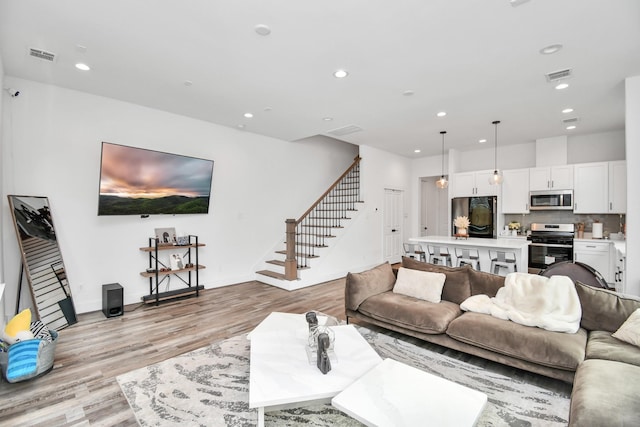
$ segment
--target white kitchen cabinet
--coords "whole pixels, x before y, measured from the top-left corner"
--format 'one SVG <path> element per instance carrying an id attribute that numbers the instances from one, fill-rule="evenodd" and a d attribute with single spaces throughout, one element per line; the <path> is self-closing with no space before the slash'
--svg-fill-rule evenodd
<path id="1" fill-rule="evenodd" d="M 529 170 L 530 178 L 530 191 L 539 191 L 551 189 L 556 190 L 565 190 L 574 188 L 574 174 L 573 165 L 561 165 L 563 166 L 544 167 L 532 168 Z"/>
<path id="2" fill-rule="evenodd" d="M 503 171 L 504 180 L 502 184 L 501 206 L 503 214 L 516 214 L 529 213 L 529 175 L 530 169 L 523 169 L 507 170 Z"/>
<path id="3" fill-rule="evenodd" d="M 451 193 L 452 197 L 490 196 L 497 195 L 499 186 L 489 184 L 489 179 L 493 173 L 493 171 L 478 171 L 474 172 L 458 173 L 451 175 L 451 185 L 452 189 Z"/>
<path id="4" fill-rule="evenodd" d="M 608 194 L 609 186 L 608 188 L 609 166 L 608 162 L 594 162 L 574 165 L 574 213 L 587 213 L 591 214 L 598 213 L 609 213 Z"/>
<path id="5" fill-rule="evenodd" d="M 602 241 L 583 239 L 574 239 L 574 261 L 586 264 L 598 271 L 611 286 L 615 288 L 615 269 L 616 253 L 615 248 L 611 241 Z"/>
<path id="6" fill-rule="evenodd" d="M 613 161 L 608 164 L 609 183 L 608 181 L 608 212 L 614 214 L 622 214 L 626 213 L 627 174 L 626 171 L 626 161 Z"/>

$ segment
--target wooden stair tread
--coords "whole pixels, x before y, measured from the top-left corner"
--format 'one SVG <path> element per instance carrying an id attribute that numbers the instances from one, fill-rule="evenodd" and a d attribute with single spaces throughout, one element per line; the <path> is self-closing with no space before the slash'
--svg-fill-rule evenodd
<path id="1" fill-rule="evenodd" d="M 269 260 L 265 263 L 276 265 L 282 267 L 284 267 L 285 263 L 284 261 L 278 260 Z M 311 267 L 299 266 L 296 268 L 299 270 L 308 269 Z"/>
<path id="2" fill-rule="evenodd" d="M 319 258 L 319 256 L 317 255 L 313 255 L 300 253 L 296 253 L 297 258 L 298 257 L 311 258 Z M 286 250 L 278 250 L 280 251 L 276 251 L 276 253 L 286 255 Z"/>
<path id="3" fill-rule="evenodd" d="M 268 270 L 261 270 L 256 273 L 262 275 L 278 279 L 285 280 L 285 276 L 283 273 L 279 273 Z"/>

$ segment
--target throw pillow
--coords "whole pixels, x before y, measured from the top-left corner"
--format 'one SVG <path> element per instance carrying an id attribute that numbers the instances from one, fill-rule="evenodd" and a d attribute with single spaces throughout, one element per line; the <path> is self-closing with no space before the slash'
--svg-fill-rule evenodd
<path id="1" fill-rule="evenodd" d="M 371 296 L 389 291 L 393 288 L 396 278 L 393 272 L 391 265 L 387 262 L 369 270 L 358 273 L 348 273 L 346 278 L 345 297 L 345 304 L 347 309 L 356 311 L 362 302 Z"/>
<path id="2" fill-rule="evenodd" d="M 446 275 L 442 273 L 436 273 L 410 269 L 402 267 L 398 271 L 398 276 L 395 284 L 393 288 L 393 292 L 436 303 L 440 303 Z"/>
<path id="3" fill-rule="evenodd" d="M 640 309 L 636 309 L 629 317 L 612 336 L 620 340 L 636 346 L 640 346 Z"/>

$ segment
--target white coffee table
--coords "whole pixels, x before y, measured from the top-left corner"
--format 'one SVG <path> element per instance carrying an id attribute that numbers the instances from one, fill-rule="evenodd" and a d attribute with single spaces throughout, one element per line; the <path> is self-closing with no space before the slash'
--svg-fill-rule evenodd
<path id="1" fill-rule="evenodd" d="M 258 425 L 263 427 L 265 411 L 321 402 L 329 403 L 330 399 L 382 361 L 378 355 L 352 325 L 344 325 L 332 327 L 335 334 L 335 354 L 337 362 L 332 362 L 332 370 L 323 376 L 315 364 L 310 364 L 305 350 L 308 340 L 308 326 L 303 314 L 272 313 L 248 335 L 251 341 L 250 367 L 249 408 L 258 408 Z"/>
<path id="2" fill-rule="evenodd" d="M 392 426 L 396 427 L 424 425 L 443 426 L 474 426 L 487 401 L 485 394 L 433 375 L 391 359 L 386 359 L 332 399 L 332 405 L 348 415 L 369 426 Z"/>

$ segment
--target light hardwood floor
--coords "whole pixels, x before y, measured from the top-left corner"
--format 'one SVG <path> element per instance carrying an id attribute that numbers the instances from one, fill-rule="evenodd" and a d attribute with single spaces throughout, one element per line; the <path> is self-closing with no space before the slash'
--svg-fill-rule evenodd
<path id="1" fill-rule="evenodd" d="M 313 308 L 344 320 L 344 278 L 334 281 L 291 292 L 257 282 L 251 282 L 202 291 L 200 297 L 162 303 L 159 307 L 135 304 L 125 307 L 124 316 L 107 319 L 101 311 L 79 315 L 77 324 L 60 331 L 53 371 L 39 378 L 14 384 L 0 380 L 0 426 L 137 426 L 135 417 L 116 381 L 118 375 L 137 369 L 251 330 L 272 311 L 303 313 Z M 390 335 L 467 362 L 556 391 L 570 392 L 571 386 L 562 382 L 515 369 L 399 334 L 387 331 Z M 363 324 L 372 329 L 379 329 L 374 326 Z"/>

